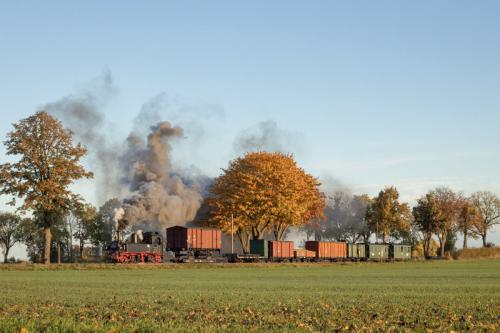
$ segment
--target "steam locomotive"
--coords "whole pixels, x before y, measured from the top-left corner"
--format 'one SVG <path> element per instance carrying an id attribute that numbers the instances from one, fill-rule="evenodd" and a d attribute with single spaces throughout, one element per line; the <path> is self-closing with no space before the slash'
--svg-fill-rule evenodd
<path id="1" fill-rule="evenodd" d="M 143 232 L 139 230 L 130 236 L 128 240 L 124 242 L 116 241 L 111 242 L 107 249 L 107 256 L 111 262 L 118 263 L 162 263 L 164 259 L 164 248 L 162 236 L 157 232 Z"/>

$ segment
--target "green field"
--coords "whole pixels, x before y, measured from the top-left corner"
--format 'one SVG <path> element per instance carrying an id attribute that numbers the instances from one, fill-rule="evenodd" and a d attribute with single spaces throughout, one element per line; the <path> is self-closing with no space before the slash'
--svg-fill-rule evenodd
<path id="1" fill-rule="evenodd" d="M 107 268 L 81 266 L 50 270 L 29 266 L 22 270 L 14 268 L 0 270 L 0 332 L 20 331 L 24 327 L 30 332 L 44 331 L 61 332 L 84 331 L 120 332 L 195 331 L 364 331 L 498 331 L 500 314 L 500 260 L 477 261 L 450 261 L 413 263 L 304 265 L 178 265 L 156 268 L 149 267 L 111 266 Z"/>

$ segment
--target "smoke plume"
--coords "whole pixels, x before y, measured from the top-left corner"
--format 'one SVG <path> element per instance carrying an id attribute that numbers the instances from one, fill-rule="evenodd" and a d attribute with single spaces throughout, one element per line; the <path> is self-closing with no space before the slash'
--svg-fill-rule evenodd
<path id="1" fill-rule="evenodd" d="M 123 205 L 125 212 L 124 218 L 131 224 L 147 224 L 157 229 L 179 224 L 184 224 L 194 218 L 201 204 L 202 200 L 200 189 L 196 184 L 188 185 L 173 171 L 170 159 L 171 153 L 171 140 L 182 137 L 184 131 L 179 127 L 174 127 L 168 122 L 160 122 L 156 125 L 151 127 L 151 131 L 145 143 L 138 135 L 131 134 L 128 139 L 129 146 L 127 152 L 123 155 L 122 164 L 127 167 L 129 177 L 127 181 L 132 195 L 123 200 Z"/>
<path id="2" fill-rule="evenodd" d="M 45 104 L 42 108 L 61 120 L 65 127 L 73 131 L 75 139 L 88 147 L 91 165 L 98 181 L 97 190 L 97 198 L 100 203 L 112 197 L 119 197 L 122 202 L 122 208 L 115 210 L 109 222 L 115 224 L 115 228 L 121 229 L 127 224 L 136 229 L 140 228 L 160 230 L 165 227 L 178 224 L 182 225 L 194 218 L 201 204 L 203 187 L 210 182 L 208 178 L 200 174 L 193 175 L 189 170 L 173 170 L 171 157 L 172 140 L 184 137 L 182 128 L 173 126 L 168 122 L 161 121 L 160 111 L 169 105 L 164 95 L 159 95 L 143 105 L 133 124 L 134 129 L 124 142 L 119 143 L 111 140 L 105 127 L 104 109 L 116 92 L 110 72 L 106 71 L 100 78 L 94 80 L 79 92 L 64 97 L 54 102 Z"/>
<path id="3" fill-rule="evenodd" d="M 238 134 L 233 145 L 236 152 L 241 153 L 253 151 L 269 151 L 287 153 L 300 151 L 300 144 L 296 134 L 279 128 L 276 122 L 271 120 L 259 123 L 256 127 L 245 129 Z"/>
<path id="4" fill-rule="evenodd" d="M 104 116 L 102 111 L 116 92 L 110 71 L 106 71 L 101 77 L 95 79 L 81 91 L 75 94 L 66 96 L 57 101 L 45 104 L 41 108 L 60 119 L 63 123 L 65 127 L 71 129 L 74 134 L 75 139 L 82 143 L 88 148 L 92 166 L 97 171 L 99 185 L 97 195 L 100 202 L 111 196 L 115 196 L 121 194 L 121 187 L 119 183 L 119 178 L 113 176 L 119 168 L 118 161 L 119 150 L 116 144 L 111 142 L 105 134 L 103 127 L 104 121 Z"/>

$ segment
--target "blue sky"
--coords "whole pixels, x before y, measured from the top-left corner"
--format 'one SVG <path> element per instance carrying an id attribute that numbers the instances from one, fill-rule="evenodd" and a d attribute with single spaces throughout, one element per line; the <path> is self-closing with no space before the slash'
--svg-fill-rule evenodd
<path id="1" fill-rule="evenodd" d="M 184 143 L 177 144 L 174 158 L 179 165 L 197 167 L 212 177 L 236 155 L 233 142 L 240 131 L 254 128 L 261 121 L 274 121 L 290 140 L 290 150 L 308 171 L 329 181 L 341 182 L 357 193 L 366 192 L 373 195 L 386 185 L 397 185 L 403 198 L 411 202 L 432 187 L 444 185 L 469 193 L 475 190 L 490 190 L 500 194 L 500 5 L 497 1 L 252 1 L 246 3 L 233 1 L 86 1 L 82 3 L 58 1 L 2 1 L 0 7 L 0 137 L 4 138 L 12 123 L 32 113 L 44 104 L 89 87 L 105 71 L 111 72 L 116 92 L 104 108 L 110 136 L 121 141 L 133 127 L 133 121 L 143 104 L 160 95 L 167 101 L 162 113 L 166 119 L 194 129 Z M 90 201 L 97 203 L 91 183 L 77 185 Z M 0 146 L 0 162 L 5 161 L 4 148 Z M 500 234 L 495 232 L 492 240 L 500 243 Z"/>

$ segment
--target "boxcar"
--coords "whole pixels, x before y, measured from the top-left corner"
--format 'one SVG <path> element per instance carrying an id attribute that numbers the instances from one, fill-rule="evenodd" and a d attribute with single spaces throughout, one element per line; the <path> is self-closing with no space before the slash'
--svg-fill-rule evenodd
<path id="1" fill-rule="evenodd" d="M 250 240 L 250 253 L 258 256 L 264 258 L 268 258 L 269 256 L 269 245 L 268 240 L 258 239 L 254 239 Z"/>
<path id="2" fill-rule="evenodd" d="M 294 255 L 294 241 L 268 241 L 269 251 L 269 259 L 278 261 L 285 260 L 289 260 L 293 259 Z"/>
<path id="3" fill-rule="evenodd" d="M 177 259 L 180 261 L 185 261 L 201 259 L 209 259 L 220 255 L 221 247 L 221 231 L 217 229 L 184 227 L 180 226 L 175 226 L 166 229 L 167 239 L 167 251 L 172 251 Z"/>
<path id="4" fill-rule="evenodd" d="M 294 250 L 294 259 L 297 261 L 309 261 L 314 258 L 315 258 L 316 254 L 314 251 L 312 251 L 300 248 L 298 248 Z"/>
<path id="5" fill-rule="evenodd" d="M 377 260 L 381 261 L 386 260 L 389 258 L 389 245 L 387 244 L 367 244 L 366 247 L 366 255 L 368 259 L 373 260 Z"/>
<path id="6" fill-rule="evenodd" d="M 305 248 L 310 251 L 315 251 L 315 260 L 329 260 L 333 261 L 342 260 L 347 258 L 347 248 L 345 242 L 334 242 L 312 241 L 307 241 L 305 244 Z"/>
<path id="7" fill-rule="evenodd" d="M 393 244 L 390 246 L 389 253 L 389 257 L 396 260 L 407 260 L 411 259 L 411 245 Z"/>
<path id="8" fill-rule="evenodd" d="M 362 260 L 366 259 L 366 245 L 363 243 L 357 243 L 359 244 L 352 243 L 348 243 L 347 246 L 347 257 L 353 260 Z"/>

